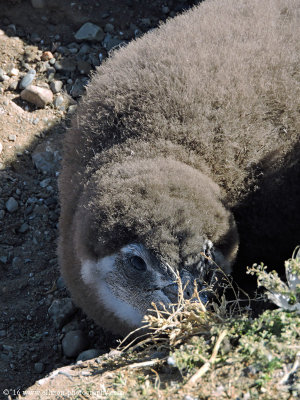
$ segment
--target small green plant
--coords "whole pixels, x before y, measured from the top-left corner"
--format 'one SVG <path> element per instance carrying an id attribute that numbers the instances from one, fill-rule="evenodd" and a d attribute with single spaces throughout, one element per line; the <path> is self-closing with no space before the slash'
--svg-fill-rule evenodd
<path id="1" fill-rule="evenodd" d="M 269 272 L 266 271 L 267 267 L 262 264 L 260 265 L 254 264 L 253 267 L 248 269 L 248 273 L 252 275 L 257 274 L 258 286 L 264 286 L 267 290 L 266 294 L 269 300 L 270 300 L 279 307 L 285 310 L 295 311 L 300 315 L 300 247 L 297 247 L 294 252 L 292 258 L 285 262 L 285 270 L 287 283 L 283 282 L 275 271 Z"/>

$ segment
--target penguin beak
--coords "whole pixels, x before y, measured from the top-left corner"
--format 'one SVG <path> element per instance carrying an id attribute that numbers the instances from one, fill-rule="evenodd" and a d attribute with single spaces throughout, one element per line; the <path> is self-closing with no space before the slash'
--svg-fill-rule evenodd
<path id="1" fill-rule="evenodd" d="M 180 276 L 184 299 L 191 299 L 193 296 L 195 288 L 195 277 L 191 273 L 184 269 L 182 269 Z M 177 303 L 178 299 L 179 289 L 177 282 L 173 282 L 172 284 L 166 286 L 162 289 L 164 294 L 169 298 L 172 303 Z M 199 287 L 199 283 L 198 282 L 197 287 L 199 294 L 200 299 L 205 305 L 208 300 L 206 295 L 203 291 L 204 286 Z"/>

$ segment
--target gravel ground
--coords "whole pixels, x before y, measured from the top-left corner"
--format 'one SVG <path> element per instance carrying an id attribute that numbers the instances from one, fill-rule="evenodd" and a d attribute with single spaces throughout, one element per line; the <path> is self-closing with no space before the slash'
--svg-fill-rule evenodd
<path id="1" fill-rule="evenodd" d="M 0 1 L 1 10 L 0 23 L 0 263 L 1 282 L 0 337 L 0 398 L 13 397 L 56 368 L 72 363 L 77 359 L 87 359 L 104 353 L 116 344 L 116 338 L 98 328 L 74 307 L 59 273 L 56 252 L 57 227 L 59 214 L 56 179 L 59 173 L 63 135 L 91 73 L 108 55 L 113 47 L 123 45 L 158 25 L 160 20 L 164 20 L 197 3 L 197 1 L 176 1 L 112 0 L 108 2 L 88 0 L 70 1 L 46 0 Z"/>

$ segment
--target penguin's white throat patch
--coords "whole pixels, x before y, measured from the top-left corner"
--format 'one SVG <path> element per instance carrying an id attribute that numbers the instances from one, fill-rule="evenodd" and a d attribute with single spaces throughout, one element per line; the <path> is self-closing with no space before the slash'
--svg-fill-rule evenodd
<path id="1" fill-rule="evenodd" d="M 96 293 L 96 296 L 99 300 L 99 306 L 104 307 L 106 312 L 110 312 L 122 320 L 128 325 L 135 327 L 141 327 L 143 315 L 134 307 L 123 298 L 121 290 L 120 293 L 120 297 L 115 294 L 117 292 L 111 285 L 107 279 L 108 274 L 114 274 L 116 270 L 116 255 L 112 255 L 110 256 L 104 257 L 96 261 L 90 260 L 81 260 L 81 276 L 84 283 L 92 290 Z M 96 303 L 94 307 L 98 307 Z"/>

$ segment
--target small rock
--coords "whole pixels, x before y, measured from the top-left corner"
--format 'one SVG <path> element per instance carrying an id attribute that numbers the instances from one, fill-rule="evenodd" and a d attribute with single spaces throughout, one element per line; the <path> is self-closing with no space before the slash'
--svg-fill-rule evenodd
<path id="1" fill-rule="evenodd" d="M 60 329 L 68 318 L 69 318 L 76 312 L 76 308 L 70 298 L 62 298 L 64 299 L 60 299 L 54 300 L 48 310 L 49 315 L 50 315 L 53 320 L 56 327 L 56 328 Z"/>
<path id="2" fill-rule="evenodd" d="M 79 330 L 78 330 L 67 332 L 62 341 L 62 347 L 64 355 L 68 357 L 75 357 L 79 355 L 83 350 L 85 350 L 88 345 L 88 341 L 86 337 L 83 333 L 83 332 Z"/>
<path id="3" fill-rule="evenodd" d="M 75 113 L 77 109 L 77 105 L 70 105 L 68 109 L 68 113 L 70 114 L 74 114 Z"/>
<path id="4" fill-rule="evenodd" d="M 22 261 L 21 257 L 14 257 L 12 261 L 12 268 L 13 272 L 15 275 L 19 275 L 21 272 L 21 270 L 23 266 L 23 259 Z"/>
<path id="5" fill-rule="evenodd" d="M 56 161 L 54 153 L 50 151 L 45 151 L 41 152 L 37 152 L 32 155 L 32 160 L 37 170 L 38 170 L 46 174 L 47 173 L 51 173 L 56 167 Z"/>
<path id="6" fill-rule="evenodd" d="M 53 103 L 56 108 L 60 107 L 64 102 L 64 100 L 63 96 L 59 95 L 61 96 L 57 96 L 54 101 L 54 103 Z"/>
<path id="7" fill-rule="evenodd" d="M 21 81 L 20 80 L 19 88 L 23 90 L 24 89 L 31 84 L 35 77 L 36 73 L 37 72 L 33 69 L 30 69 L 27 74 L 23 77 Z"/>
<path id="8" fill-rule="evenodd" d="M 44 8 L 46 5 L 46 0 L 31 0 L 31 4 L 33 8 Z"/>
<path id="9" fill-rule="evenodd" d="M 13 67 L 9 69 L 8 74 L 8 75 L 12 77 L 13 76 L 18 76 L 19 74 L 19 70 L 17 68 Z"/>
<path id="10" fill-rule="evenodd" d="M 56 285 L 59 290 L 61 289 L 65 289 L 66 287 L 66 285 L 62 276 L 61 276 L 57 279 L 56 284 Z"/>
<path id="11" fill-rule="evenodd" d="M 54 58 L 53 54 L 49 51 L 45 51 L 42 53 L 41 60 L 44 61 L 48 61 L 52 59 L 53 58 Z"/>
<path id="12" fill-rule="evenodd" d="M 8 136 L 9 141 L 11 141 L 15 142 L 17 137 L 15 136 L 17 135 L 11 134 Z"/>
<path id="13" fill-rule="evenodd" d="M 150 18 L 142 18 L 141 21 L 142 25 L 146 27 L 149 27 L 151 25 L 151 21 Z"/>
<path id="14" fill-rule="evenodd" d="M 114 25 L 110 23 L 107 23 L 105 26 L 104 31 L 107 33 L 112 33 L 114 30 Z"/>
<path id="15" fill-rule="evenodd" d="M 123 42 L 125 45 L 125 42 L 119 38 L 115 36 L 113 37 L 108 33 L 107 33 L 102 43 L 104 48 L 109 52 L 111 50 L 115 47 L 116 47 L 122 44 Z"/>
<path id="16" fill-rule="evenodd" d="M 6 207 L 7 211 L 11 213 L 15 212 L 18 208 L 18 202 L 13 198 L 15 197 L 10 197 L 6 203 Z"/>
<path id="17" fill-rule="evenodd" d="M 51 90 L 32 85 L 28 85 L 21 93 L 21 97 L 22 99 L 34 104 L 38 107 L 43 108 L 49 103 L 53 102 L 53 94 Z"/>
<path id="18" fill-rule="evenodd" d="M 36 362 L 34 365 L 34 369 L 36 373 L 42 373 L 44 370 L 44 364 L 41 362 Z"/>
<path id="19" fill-rule="evenodd" d="M 40 186 L 43 188 L 47 187 L 51 182 L 51 178 L 47 178 L 45 179 L 40 182 Z"/>
<path id="20" fill-rule="evenodd" d="M 169 356 L 167 360 L 168 365 L 172 366 L 172 367 L 176 366 L 176 362 L 174 358 L 171 356 Z"/>
<path id="21" fill-rule="evenodd" d="M 50 88 L 54 94 L 59 93 L 61 91 L 63 86 L 63 82 L 58 80 L 55 80 L 50 83 Z"/>
<path id="22" fill-rule="evenodd" d="M 71 331 L 80 330 L 80 321 L 79 323 L 78 319 L 73 318 L 70 322 L 63 326 L 61 332 L 62 330 L 62 333 L 66 334 L 66 333 Z"/>
<path id="23" fill-rule="evenodd" d="M 8 257 L 6 256 L 0 256 L 0 262 L 4 264 L 6 264 L 8 260 Z"/>
<path id="24" fill-rule="evenodd" d="M 31 35 L 31 41 L 35 43 L 37 43 L 41 41 L 41 37 L 40 36 L 37 32 L 33 32 Z"/>
<path id="25" fill-rule="evenodd" d="M 9 90 L 14 91 L 17 89 L 18 85 L 18 81 L 16 80 L 12 80 L 9 85 Z"/>
<path id="26" fill-rule="evenodd" d="M 76 32 L 75 36 L 75 39 L 79 41 L 85 41 L 83 40 L 90 41 L 102 41 L 104 37 L 104 33 L 101 27 L 98 26 L 89 22 L 88 22 L 81 26 L 81 28 Z"/>
<path id="27" fill-rule="evenodd" d="M 5 72 L 4 70 L 0 68 L 0 82 L 6 81 L 10 78 L 9 77 Z"/>
<path id="28" fill-rule="evenodd" d="M 168 14 L 170 10 L 169 7 L 165 6 L 162 7 L 162 11 L 164 14 Z"/>
<path id="29" fill-rule="evenodd" d="M 97 349 L 89 349 L 80 353 L 76 359 L 76 362 L 80 361 L 84 361 L 92 359 L 98 357 L 103 354 L 105 352 Z"/>
<path id="30" fill-rule="evenodd" d="M 78 55 L 84 55 L 90 53 L 91 49 L 91 47 L 87 44 L 83 44 L 80 48 L 79 52 L 78 50 Z"/>
<path id="31" fill-rule="evenodd" d="M 3 147 L 2 143 L 0 141 L 0 155 L 2 153 Z"/>
<path id="32" fill-rule="evenodd" d="M 14 24 L 10 24 L 7 26 L 6 33 L 8 36 L 15 35 L 16 35 L 17 29 L 16 31 L 16 26 Z"/>
<path id="33" fill-rule="evenodd" d="M 27 232 L 29 228 L 29 225 L 27 223 L 23 223 L 19 229 L 18 232 L 23 233 Z"/>
<path id="34" fill-rule="evenodd" d="M 76 80 L 70 91 L 70 94 L 75 98 L 79 97 L 83 95 L 85 91 L 85 84 L 87 84 L 87 81 L 83 81 L 80 79 L 76 79 Z"/>

